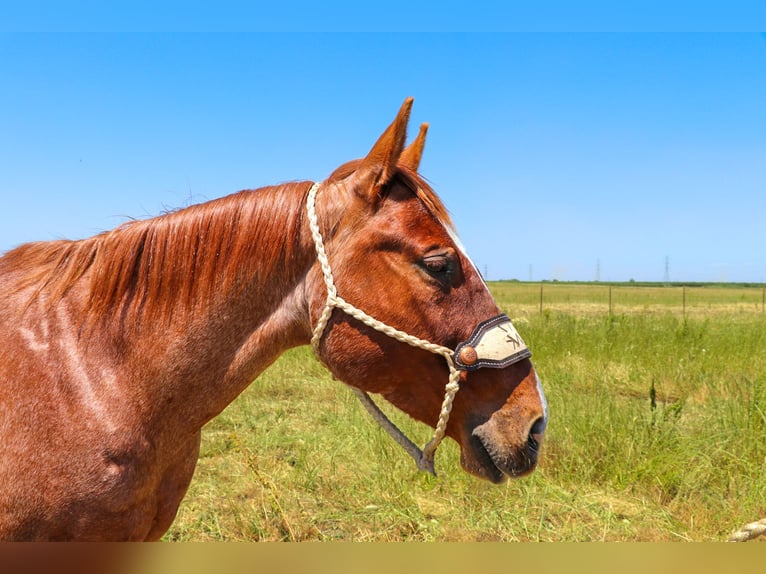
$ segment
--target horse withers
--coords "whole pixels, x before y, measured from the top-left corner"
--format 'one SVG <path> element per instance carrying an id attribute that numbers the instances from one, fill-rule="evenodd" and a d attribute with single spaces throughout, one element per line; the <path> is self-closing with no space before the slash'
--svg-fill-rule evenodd
<path id="1" fill-rule="evenodd" d="M 86 240 L 21 244 L 0 259 L 0 540 L 157 540 L 169 528 L 194 473 L 203 425 L 218 414 L 287 348 L 310 343 L 334 376 L 363 393 L 377 393 L 414 418 L 438 429 L 428 455 L 444 434 L 460 444 L 462 466 L 471 474 L 498 483 L 533 471 L 547 417 L 545 399 L 526 347 L 498 308 L 482 278 L 461 247 L 443 203 L 417 172 L 426 129 L 405 149 L 406 131 L 412 100 L 408 99 L 365 158 L 344 164 L 321 183 L 304 182 L 244 191 L 147 220 L 130 222 Z"/>

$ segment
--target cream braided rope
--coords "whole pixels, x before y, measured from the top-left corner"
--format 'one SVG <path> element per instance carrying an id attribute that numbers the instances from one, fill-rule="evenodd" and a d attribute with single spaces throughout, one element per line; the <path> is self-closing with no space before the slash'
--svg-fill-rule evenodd
<path id="1" fill-rule="evenodd" d="M 766 533 L 766 518 L 747 524 L 728 538 L 727 542 L 746 542 L 754 539 Z"/>
<path id="2" fill-rule="evenodd" d="M 459 371 L 453 362 L 453 350 L 419 338 L 381 322 L 346 301 L 338 295 L 332 271 L 319 227 L 315 206 L 317 193 L 321 183 L 314 183 L 310 190 L 307 199 L 307 210 L 310 228 L 320 266 L 322 270 L 327 292 L 327 297 L 324 308 L 313 330 L 311 345 L 317 357 L 323 362 L 320 353 L 320 342 L 334 309 L 340 310 L 369 327 L 403 343 L 440 355 L 445 359 L 450 373 L 438 420 L 433 437 L 421 450 L 396 427 L 377 406 L 365 391 L 353 388 L 363 405 L 378 423 L 414 458 L 419 469 L 435 474 L 433 461 L 436 449 L 444 437 L 454 398 L 459 389 Z"/>

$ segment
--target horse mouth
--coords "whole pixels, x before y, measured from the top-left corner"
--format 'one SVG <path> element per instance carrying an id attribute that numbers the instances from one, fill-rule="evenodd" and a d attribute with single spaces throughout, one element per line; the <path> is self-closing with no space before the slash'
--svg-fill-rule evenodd
<path id="1" fill-rule="evenodd" d="M 521 478 L 533 472 L 537 465 L 540 446 L 540 439 L 530 433 L 525 444 L 510 447 L 506 446 L 498 447 L 479 427 L 472 432 L 470 439 L 470 458 L 462 453 L 461 462 L 467 471 L 496 484 L 501 484 L 509 478 Z"/>

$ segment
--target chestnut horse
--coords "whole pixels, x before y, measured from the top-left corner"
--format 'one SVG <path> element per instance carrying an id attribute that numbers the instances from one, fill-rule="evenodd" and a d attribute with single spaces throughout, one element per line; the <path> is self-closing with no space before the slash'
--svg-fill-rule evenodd
<path id="1" fill-rule="evenodd" d="M 286 349 L 308 343 L 328 303 L 328 286 L 306 211 L 310 188 L 316 193 L 315 217 L 339 295 L 377 320 L 449 350 L 471 337 L 480 323 L 500 313 L 487 287 L 460 246 L 442 202 L 417 172 L 426 129 L 405 149 L 406 131 L 412 100 L 408 100 L 365 158 L 346 163 L 319 185 L 304 182 L 244 191 L 147 220 L 130 222 L 86 240 L 21 244 L 0 259 L 0 540 L 158 540 L 169 527 L 194 473 L 203 425 L 217 415 Z M 545 399 L 528 355 L 503 368 L 462 371 L 445 432 L 461 446 L 461 464 L 469 473 L 497 483 L 533 471 L 547 414 Z M 316 347 L 321 360 L 337 378 L 358 389 L 379 394 L 417 420 L 436 427 L 446 382 L 455 368 L 451 359 L 390 337 L 339 308 L 330 308 Z"/>

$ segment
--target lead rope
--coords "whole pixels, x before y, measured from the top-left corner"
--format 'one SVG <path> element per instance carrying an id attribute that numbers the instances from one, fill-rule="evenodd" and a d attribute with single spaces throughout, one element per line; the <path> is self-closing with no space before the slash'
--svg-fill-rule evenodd
<path id="1" fill-rule="evenodd" d="M 739 530 L 731 535 L 730 536 L 727 541 L 730 542 L 746 542 L 754 539 L 766 533 L 766 518 L 750 523 L 744 526 Z"/>
<path id="2" fill-rule="evenodd" d="M 319 346 L 324 332 L 334 309 L 339 309 L 369 327 L 401 342 L 443 356 L 450 371 L 448 382 L 445 387 L 445 393 L 438 420 L 433 437 L 421 450 L 388 418 L 364 391 L 354 387 L 355 393 L 367 411 L 416 462 L 418 469 L 434 474 L 434 453 L 444 437 L 454 398 L 459 389 L 459 381 L 460 373 L 454 363 L 452 350 L 408 334 L 392 327 L 374 318 L 346 301 L 337 294 L 332 271 L 319 227 L 315 206 L 316 195 L 321 183 L 314 183 L 310 189 L 307 199 L 307 210 L 310 229 L 327 291 L 325 306 L 313 330 L 311 344 L 315 354 L 320 361 L 327 366 L 321 358 Z"/>

